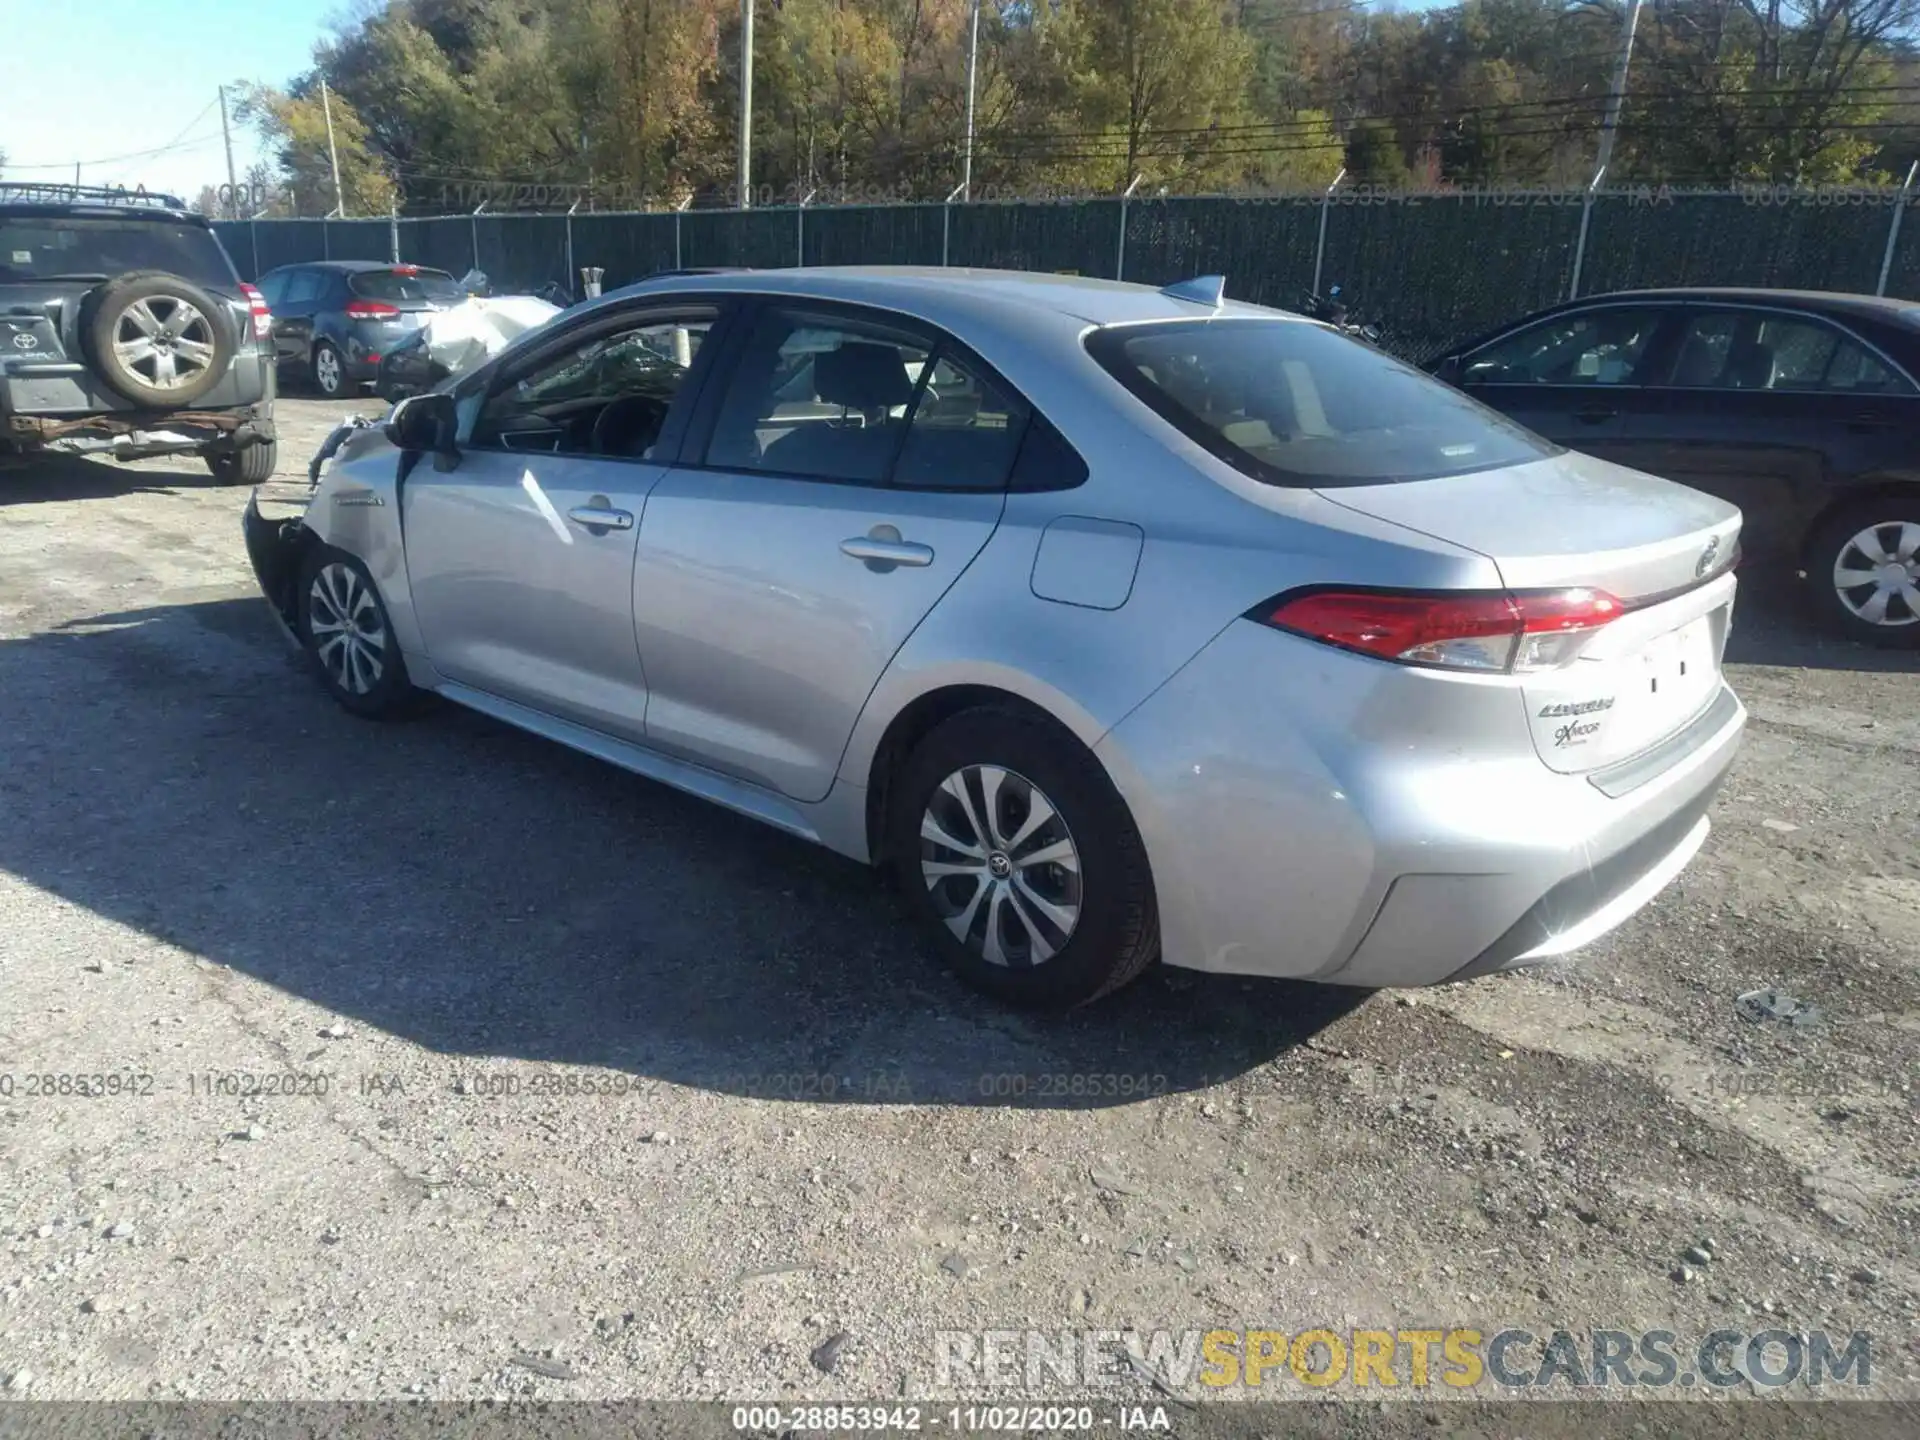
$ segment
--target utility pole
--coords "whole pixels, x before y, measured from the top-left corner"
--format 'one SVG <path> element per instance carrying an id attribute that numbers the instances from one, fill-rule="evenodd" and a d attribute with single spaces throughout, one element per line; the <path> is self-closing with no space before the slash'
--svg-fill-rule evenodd
<path id="1" fill-rule="evenodd" d="M 320 83 L 327 134 L 333 185 L 336 197 L 335 213 L 344 217 L 344 196 L 341 186 L 337 150 L 331 114 L 329 92 L 323 75 Z"/>
<path id="2" fill-rule="evenodd" d="M 742 37 L 741 41 L 738 164 L 739 208 L 745 210 L 751 207 L 751 142 L 754 0 L 742 0 Z"/>
<path id="3" fill-rule="evenodd" d="M 222 84 L 219 88 L 219 98 L 228 184 L 228 219 L 238 218 L 239 202 L 230 133 L 226 93 L 226 87 Z"/>
<path id="4" fill-rule="evenodd" d="M 973 0 L 971 12 L 971 27 L 967 68 L 965 116 L 965 134 L 961 191 L 963 201 L 970 201 L 970 193 L 975 133 L 975 99 L 981 0 Z"/>
<path id="5" fill-rule="evenodd" d="M 1610 164 L 1625 98 L 1638 15 L 1642 0 L 1628 0 L 1623 25 L 1621 48 L 1605 109 L 1597 159 L 1597 185 Z"/>

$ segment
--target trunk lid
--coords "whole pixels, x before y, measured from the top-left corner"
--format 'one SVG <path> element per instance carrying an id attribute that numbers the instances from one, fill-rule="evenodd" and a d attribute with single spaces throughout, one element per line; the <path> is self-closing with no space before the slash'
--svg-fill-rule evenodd
<path id="1" fill-rule="evenodd" d="M 1522 465 L 1421 481 L 1323 489 L 1319 493 L 1335 503 L 1471 549 L 1495 561 L 1508 588 L 1518 590 L 1586 586 L 1604 590 L 1630 605 L 1689 588 L 1730 565 L 1741 522 L 1740 510 L 1724 500 L 1593 457 L 1570 452 Z"/>
<path id="2" fill-rule="evenodd" d="M 1739 509 L 1717 498 L 1598 459 L 1570 452 L 1523 465 L 1431 480 L 1321 490 L 1329 501 L 1480 553 L 1492 561 L 1511 591 L 1598 588 L 1624 602 L 1626 613 L 1599 630 L 1574 662 L 1518 676 L 1536 750 L 1550 769 L 1582 774 L 1631 758 L 1681 729 L 1709 706 L 1721 688 L 1721 664 L 1734 598 L 1733 564 L 1741 521 Z"/>

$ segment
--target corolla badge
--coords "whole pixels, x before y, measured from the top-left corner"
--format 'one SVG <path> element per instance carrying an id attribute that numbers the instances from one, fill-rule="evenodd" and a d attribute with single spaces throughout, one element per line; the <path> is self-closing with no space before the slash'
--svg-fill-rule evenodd
<path id="1" fill-rule="evenodd" d="M 1720 538 L 1716 536 L 1710 539 L 1696 563 L 1696 578 L 1705 577 L 1714 567 L 1719 550 Z"/>

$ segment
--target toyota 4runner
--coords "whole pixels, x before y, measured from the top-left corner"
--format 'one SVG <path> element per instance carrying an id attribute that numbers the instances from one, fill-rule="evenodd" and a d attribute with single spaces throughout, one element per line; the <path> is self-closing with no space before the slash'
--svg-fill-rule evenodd
<path id="1" fill-rule="evenodd" d="M 109 455 L 121 461 L 168 454 L 199 454 L 220 480 L 257 484 L 273 475 L 276 457 L 273 405 L 275 386 L 271 318 L 260 292 L 243 282 L 207 221 L 172 197 L 83 187 L 0 183 L 0 454 L 44 451 Z"/>

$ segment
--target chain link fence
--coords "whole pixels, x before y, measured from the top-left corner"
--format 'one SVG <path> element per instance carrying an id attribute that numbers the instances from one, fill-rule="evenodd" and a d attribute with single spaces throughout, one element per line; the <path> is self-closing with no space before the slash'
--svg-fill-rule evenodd
<path id="1" fill-rule="evenodd" d="M 1309 290 L 1339 285 L 1356 319 L 1377 324 L 1390 349 L 1418 358 L 1568 296 L 1639 287 L 1708 284 L 1881 293 L 1920 299 L 1920 226 L 1903 223 L 1916 194 L 1902 189 L 1783 190 L 1497 190 L 1439 193 L 1366 191 L 1303 195 L 1130 198 L 699 211 L 216 222 L 215 228 L 246 279 L 300 260 L 365 259 L 417 263 L 460 275 L 477 267 L 500 294 L 558 284 L 578 294 L 581 267 L 600 266 L 608 290 L 671 268 L 902 264 L 1008 268 L 1117 278 L 1158 285 L 1209 273 L 1225 274 L 1232 297 L 1293 308 Z"/>

